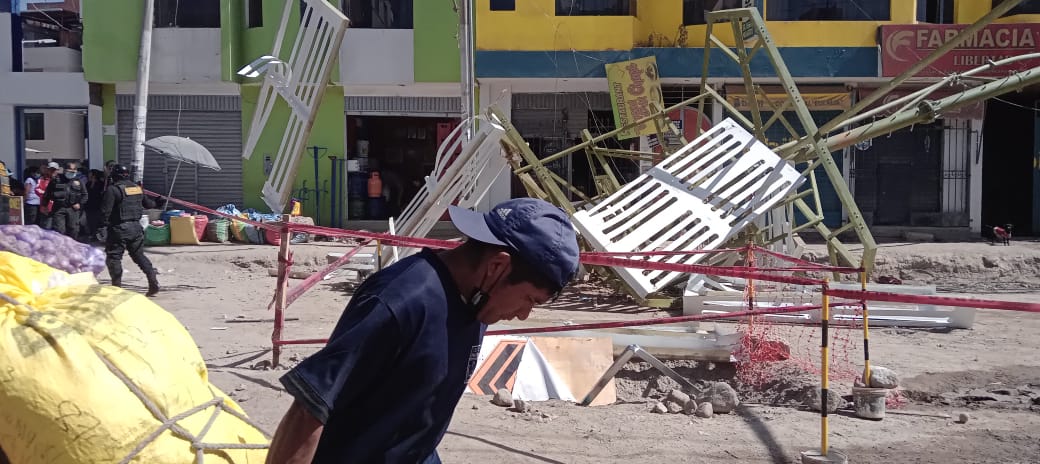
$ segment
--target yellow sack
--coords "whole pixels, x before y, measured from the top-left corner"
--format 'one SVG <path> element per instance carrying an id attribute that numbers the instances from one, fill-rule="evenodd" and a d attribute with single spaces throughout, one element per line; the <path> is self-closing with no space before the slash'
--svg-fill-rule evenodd
<path id="1" fill-rule="evenodd" d="M 195 218 L 191 216 L 175 216 L 170 218 L 171 238 L 170 243 L 176 245 L 200 245 L 195 227 Z"/>
<path id="2" fill-rule="evenodd" d="M 239 406 L 209 383 L 206 365 L 188 332 L 172 315 L 139 294 L 99 284 L 88 274 L 71 275 L 12 253 L 0 252 L 0 446 L 13 464 L 54 463 L 264 463 L 268 441 L 262 432 L 248 424 Z M 163 421 L 183 414 L 176 421 L 176 430 L 162 429 Z M 204 435 L 199 435 L 216 412 L 215 419 Z M 196 460 L 198 449 L 204 449 L 202 459 Z"/>

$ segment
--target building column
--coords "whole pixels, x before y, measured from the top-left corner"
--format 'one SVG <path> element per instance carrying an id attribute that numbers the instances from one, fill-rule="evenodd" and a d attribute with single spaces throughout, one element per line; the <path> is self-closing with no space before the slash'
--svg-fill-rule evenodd
<path id="1" fill-rule="evenodd" d="M 17 140 L 15 110 L 14 105 L 0 104 L 0 159 L 7 167 L 10 171 L 20 178 L 23 167 L 19 165 L 19 160 L 25 158 L 17 153 L 19 149 L 24 150 L 21 143 Z"/>
<path id="2" fill-rule="evenodd" d="M 479 108 L 482 115 L 491 105 L 510 118 L 512 113 L 512 90 L 510 84 L 500 83 L 479 85 Z M 482 211 L 488 211 L 495 205 L 511 198 L 511 173 L 508 166 L 493 182 L 483 201 L 477 208 Z"/>
<path id="3" fill-rule="evenodd" d="M 983 160 L 983 146 L 981 142 L 983 123 L 983 119 L 970 119 L 970 132 L 968 152 L 969 176 L 969 221 L 970 230 L 974 233 L 981 233 L 982 223 L 982 208 Z"/>
<path id="4" fill-rule="evenodd" d="M 87 111 L 87 149 L 86 158 L 91 169 L 103 169 L 104 163 L 104 144 L 102 124 L 102 107 L 97 105 L 89 105 Z"/>

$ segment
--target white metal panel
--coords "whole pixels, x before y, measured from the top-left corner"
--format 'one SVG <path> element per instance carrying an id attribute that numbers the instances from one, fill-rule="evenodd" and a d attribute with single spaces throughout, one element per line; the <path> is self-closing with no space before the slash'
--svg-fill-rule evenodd
<path id="1" fill-rule="evenodd" d="M 505 134 L 503 126 L 491 116 L 464 120 L 447 138 L 438 149 L 434 168 L 430 176 L 425 177 L 426 182 L 412 200 L 403 210 L 399 218 L 390 224 L 396 234 L 411 237 L 425 237 L 443 215 L 449 205 L 453 204 L 465 208 L 472 208 L 479 205 L 496 178 L 506 170 L 507 164 L 500 142 Z M 384 264 L 388 264 L 399 257 L 405 257 L 417 251 L 413 248 L 403 248 L 384 255 Z M 463 133 L 474 126 L 475 121 L 476 125 L 471 139 L 466 141 Z"/>
<path id="2" fill-rule="evenodd" d="M 803 180 L 797 171 L 731 119 L 727 119 L 600 203 L 587 210 L 576 212 L 573 218 L 575 226 L 597 251 L 620 252 L 653 251 L 675 251 L 717 248 L 796 189 Z M 681 277 L 684 273 L 618 268 L 618 273 L 641 298 L 657 291 Z M 703 254 L 681 256 L 651 257 L 652 261 L 692 264 L 704 258 Z"/>
<path id="3" fill-rule="evenodd" d="M 386 85 L 414 83 L 414 29 L 366 29 L 348 29 L 344 36 L 343 45 L 340 51 L 340 75 L 345 85 L 368 84 L 379 84 Z"/>
<path id="4" fill-rule="evenodd" d="M 287 104 L 291 110 L 275 157 L 272 170 L 262 189 L 262 198 L 271 210 L 278 212 L 285 211 L 300 161 L 320 104 L 329 83 L 333 64 L 341 47 L 348 20 L 339 10 L 323 0 L 302 0 L 299 28 L 288 58 L 267 70 L 242 156 L 248 160 L 255 151 L 261 133 L 265 130 L 274 104 Z M 282 44 L 291 11 L 287 2 L 271 57 L 278 57 L 282 52 Z"/>

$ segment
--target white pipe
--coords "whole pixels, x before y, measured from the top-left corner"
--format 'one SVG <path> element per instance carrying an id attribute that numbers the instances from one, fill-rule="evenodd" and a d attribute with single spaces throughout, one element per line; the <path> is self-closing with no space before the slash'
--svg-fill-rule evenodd
<path id="1" fill-rule="evenodd" d="M 461 99 L 462 119 L 467 122 L 476 116 L 474 96 L 475 92 L 475 54 L 473 22 L 473 0 L 459 0 L 459 15 L 460 35 L 459 40 L 461 71 L 460 77 L 461 87 Z M 465 140 L 470 140 L 473 134 L 472 125 L 465 130 Z"/>
<path id="2" fill-rule="evenodd" d="M 154 17 L 154 0 L 145 0 L 140 43 L 138 65 L 136 99 L 134 111 L 135 124 L 132 142 L 134 156 L 132 162 L 131 169 L 134 181 L 139 182 L 143 181 L 144 162 L 144 147 L 149 89 L 151 48 Z"/>

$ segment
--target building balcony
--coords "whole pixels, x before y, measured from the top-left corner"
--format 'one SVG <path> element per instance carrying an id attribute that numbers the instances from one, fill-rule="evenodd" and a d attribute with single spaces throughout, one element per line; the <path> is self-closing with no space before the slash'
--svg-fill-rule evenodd
<path id="1" fill-rule="evenodd" d="M 53 46 L 55 47 L 27 47 L 23 48 L 22 57 L 22 70 L 25 72 L 48 72 L 77 73 L 82 72 L 82 60 L 80 51 L 65 47 Z"/>

